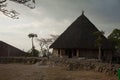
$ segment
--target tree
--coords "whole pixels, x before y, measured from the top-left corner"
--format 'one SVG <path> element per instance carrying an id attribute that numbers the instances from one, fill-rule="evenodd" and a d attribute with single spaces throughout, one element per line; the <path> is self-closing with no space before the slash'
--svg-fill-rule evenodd
<path id="1" fill-rule="evenodd" d="M 6 9 L 8 2 L 9 1 L 11 1 L 19 4 L 23 4 L 23 5 L 28 7 L 32 9 L 35 8 L 35 0 L 0 0 L 0 11 L 5 15 L 9 17 L 14 19 L 18 19 L 19 17 L 18 18 L 19 13 L 15 10 L 10 10 Z"/>
<path id="2" fill-rule="evenodd" d="M 104 31 L 98 31 L 94 33 L 94 34 L 96 38 L 95 43 L 97 44 L 95 44 L 98 48 L 98 60 L 102 61 L 101 60 L 101 54 L 102 50 L 101 52 L 103 43 L 103 36 L 104 38 L 103 34 L 104 36 Z"/>
<path id="3" fill-rule="evenodd" d="M 40 48 L 41 51 L 44 56 L 49 56 L 50 51 L 49 53 L 49 47 L 58 37 L 58 35 L 55 35 L 51 34 L 50 36 L 52 37 L 48 38 L 40 38 L 36 40 L 39 42 Z M 47 54 L 46 55 L 46 53 L 47 53 Z"/>
<path id="4" fill-rule="evenodd" d="M 32 54 L 33 52 L 33 51 L 35 48 L 33 40 L 34 37 L 37 37 L 37 34 L 31 33 L 27 36 L 30 38 L 31 38 L 32 44 Z"/>
<path id="5" fill-rule="evenodd" d="M 110 35 L 108 37 L 109 40 L 113 43 L 116 50 L 117 51 L 119 51 L 120 53 L 120 29 L 114 29 Z"/>
<path id="6" fill-rule="evenodd" d="M 41 53 L 43 54 L 44 48 L 44 39 L 42 38 L 36 40 L 40 43 L 39 44 Z"/>
<path id="7" fill-rule="evenodd" d="M 41 38 L 36 40 L 40 41 L 39 42 L 40 47 L 41 51 L 43 54 L 45 56 L 49 54 L 49 47 L 52 41 L 52 39 L 50 38 Z M 47 54 L 46 55 L 46 53 L 47 53 Z"/>

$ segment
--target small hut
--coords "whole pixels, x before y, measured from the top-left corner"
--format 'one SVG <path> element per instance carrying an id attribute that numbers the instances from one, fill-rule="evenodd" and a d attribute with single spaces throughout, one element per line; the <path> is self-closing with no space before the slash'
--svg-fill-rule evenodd
<path id="1" fill-rule="evenodd" d="M 0 57 L 13 57 L 24 56 L 26 53 L 23 51 L 17 48 L 6 43 L 2 41 L 0 41 Z"/>
<path id="2" fill-rule="evenodd" d="M 82 15 L 75 20 L 59 37 L 58 38 L 50 47 L 51 48 L 53 48 L 53 52 L 54 56 L 63 57 L 71 58 L 82 57 L 89 59 L 98 59 L 99 54 L 98 53 L 98 47 L 94 44 L 96 44 L 96 38 L 94 34 L 94 33 L 99 31 L 95 26 L 95 25 L 91 23 L 89 19 L 84 15 L 84 12 L 82 12 Z M 103 44 L 101 48 L 102 50 L 101 58 L 104 60 L 109 61 L 112 59 L 113 50 L 113 46 L 112 45 L 104 35 L 103 40 Z"/>

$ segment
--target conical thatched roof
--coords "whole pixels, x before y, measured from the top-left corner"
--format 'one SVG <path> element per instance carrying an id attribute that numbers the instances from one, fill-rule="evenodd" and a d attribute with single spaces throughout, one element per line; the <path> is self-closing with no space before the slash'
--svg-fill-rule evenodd
<path id="1" fill-rule="evenodd" d="M 14 56 L 24 56 L 26 53 L 23 51 L 17 48 L 6 43 L 2 41 L 0 41 L 0 57 Z"/>
<path id="2" fill-rule="evenodd" d="M 84 15 L 84 13 L 82 13 L 82 15 L 75 20 L 60 36 L 50 47 L 51 48 L 65 48 L 72 49 L 70 48 L 74 49 L 72 48 L 76 49 L 75 48 L 79 49 L 83 48 L 81 49 L 97 49 L 96 44 L 95 46 L 96 42 L 95 43 L 96 39 L 96 38 L 94 33 L 98 31 L 99 31 L 95 26 L 95 25 L 90 22 L 88 18 Z M 102 48 L 105 49 L 111 49 L 113 48 L 110 42 L 104 37 L 103 45 Z"/>

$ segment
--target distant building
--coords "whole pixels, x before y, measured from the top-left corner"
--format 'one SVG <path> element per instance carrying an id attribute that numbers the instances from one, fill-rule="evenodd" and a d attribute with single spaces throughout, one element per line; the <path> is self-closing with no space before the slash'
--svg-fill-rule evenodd
<path id="1" fill-rule="evenodd" d="M 78 57 L 82 57 L 90 59 L 98 59 L 98 47 L 94 44 L 96 44 L 96 38 L 94 34 L 95 32 L 99 31 L 95 26 L 95 25 L 90 22 L 88 18 L 84 15 L 84 11 L 81 16 L 76 19 L 60 36 L 59 37 L 50 47 L 51 48 L 53 48 L 53 52 L 54 56 L 65 57 L 71 58 Z M 103 36 L 103 41 L 102 50 L 101 59 L 104 60 L 108 61 L 112 60 L 113 51 L 113 47 L 112 45 L 104 35 Z"/>
<path id="2" fill-rule="evenodd" d="M 0 41 L 0 57 L 13 57 L 24 56 L 26 53 L 23 51 L 22 51 L 19 49 L 8 44 L 2 41 Z"/>

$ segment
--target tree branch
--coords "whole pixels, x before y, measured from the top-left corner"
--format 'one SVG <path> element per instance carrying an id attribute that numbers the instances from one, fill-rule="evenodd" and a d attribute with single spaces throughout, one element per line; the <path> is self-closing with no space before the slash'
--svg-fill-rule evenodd
<path id="1" fill-rule="evenodd" d="M 8 0 L 0 0 L 0 4 L 6 2 Z"/>
<path id="2" fill-rule="evenodd" d="M 5 15 L 11 18 L 15 19 L 19 19 L 18 15 L 20 14 L 15 10 L 8 10 L 6 9 L 7 5 L 6 1 L 7 3 L 7 0 L 0 0 L 0 11 Z M 19 4 L 23 4 L 25 6 L 29 7 L 30 9 L 34 9 L 35 7 L 35 0 L 8 0 L 11 1 L 15 2 Z"/>

